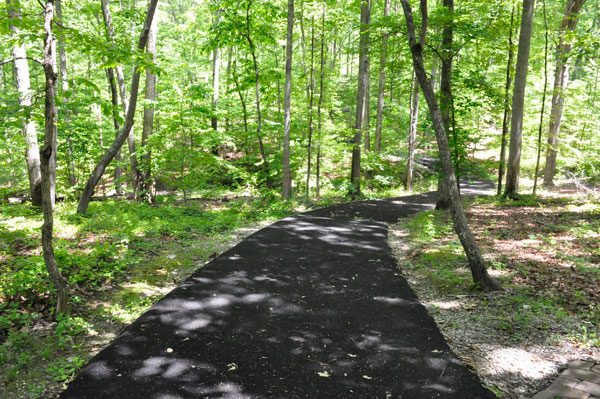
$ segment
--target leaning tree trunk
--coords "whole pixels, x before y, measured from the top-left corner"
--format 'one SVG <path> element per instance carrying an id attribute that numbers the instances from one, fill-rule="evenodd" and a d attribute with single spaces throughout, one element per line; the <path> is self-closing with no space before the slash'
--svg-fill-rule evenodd
<path id="1" fill-rule="evenodd" d="M 505 190 L 505 196 L 512 196 L 517 195 L 518 190 L 522 137 L 523 119 L 525 93 L 532 29 L 532 25 L 535 0 L 524 0 L 519 41 L 512 105 L 511 128 L 509 152 Z"/>
<path id="2" fill-rule="evenodd" d="M 135 191 L 136 198 L 144 198 L 151 202 L 151 151 L 149 143 L 149 139 L 152 134 L 154 126 L 154 116 L 155 112 L 154 103 L 156 99 L 156 89 L 157 75 L 150 69 L 146 69 L 145 100 L 151 105 L 144 107 L 142 139 L 141 145 L 144 152 L 141 158 L 141 165 L 138 186 Z M 152 62 L 156 62 L 157 28 L 157 19 L 154 18 L 150 28 L 147 45 L 147 52 L 150 56 Z"/>
<path id="3" fill-rule="evenodd" d="M 578 15 L 580 10 L 584 4 L 586 0 L 568 0 L 566 6 L 565 15 L 559 30 L 559 40 L 556 51 L 556 67 L 549 128 L 548 139 L 548 147 L 546 155 L 546 160 L 543 183 L 544 186 L 554 186 L 553 180 L 556 173 L 557 149 L 559 133 L 565 98 L 564 91 L 568 88 L 569 78 L 569 67 L 568 60 L 570 51 L 572 46 L 570 40 L 565 37 L 574 31 L 578 21 Z"/>
<path id="4" fill-rule="evenodd" d="M 283 157 L 282 161 L 283 165 L 282 190 L 282 196 L 285 200 L 291 196 L 291 187 L 292 181 L 290 163 L 290 111 L 291 89 L 292 61 L 293 39 L 294 0 L 288 0 L 287 30 L 286 35 L 286 50 L 285 73 L 284 106 L 284 123 L 283 146 Z"/>
<path id="5" fill-rule="evenodd" d="M 371 0 L 361 0 L 361 23 L 359 47 L 359 69 L 358 80 L 357 101 L 356 116 L 354 128 L 355 132 L 353 143 L 351 171 L 351 195 L 357 196 L 360 195 L 361 163 L 361 150 L 362 132 L 365 128 L 366 124 L 367 103 L 367 97 L 369 81 L 369 58 L 370 46 L 369 27 L 371 15 Z"/>
<path id="6" fill-rule="evenodd" d="M 374 147 L 374 151 L 378 153 L 380 152 L 381 144 L 381 136 L 383 120 L 384 97 L 385 91 L 386 66 L 387 50 L 387 43 L 389 34 L 387 30 L 382 36 L 381 51 L 380 64 L 379 85 L 378 94 L 377 113 L 376 126 Z M 384 17 L 389 16 L 390 0 L 385 0 L 384 11 Z"/>
<path id="7" fill-rule="evenodd" d="M 23 134 L 25 138 L 26 150 L 26 159 L 32 205 L 37 206 L 42 205 L 42 186 L 39 148 L 35 123 L 30 116 L 26 116 L 23 123 Z M 32 107 L 32 94 L 30 88 L 30 77 L 26 51 L 24 43 L 15 42 L 12 52 L 14 63 L 14 69 L 17 87 L 19 94 L 19 105 L 24 108 L 28 109 Z M 13 3 L 14 0 L 7 0 L 9 21 L 17 21 L 21 19 L 21 12 Z M 8 24 L 13 38 L 19 33 L 18 28 L 11 23 Z M 24 114 L 29 115 L 29 111 Z"/>
<path id="8" fill-rule="evenodd" d="M 514 55 L 513 37 L 515 5 L 512 6 L 510 28 L 508 42 L 508 57 L 506 73 L 506 80 L 504 98 L 504 110 L 501 143 L 501 148 L 498 173 L 497 195 L 501 195 L 505 169 L 508 126 L 510 119 L 510 114 L 511 106 L 509 93 L 512 80 L 512 71 Z"/>
<path id="9" fill-rule="evenodd" d="M 82 194 L 77 209 L 77 213 L 84 214 L 87 210 L 88 206 L 97 184 L 104 172 L 106 168 L 115 156 L 123 144 L 133 126 L 136 105 L 137 101 L 140 76 L 139 68 L 136 66 L 132 77 L 130 98 L 130 102 L 124 125 L 112 144 L 96 166 L 90 176 Z M 159 0 L 150 0 L 146 17 L 138 43 L 137 48 L 139 52 L 143 51 L 147 43 L 150 29 L 158 1 Z"/>
<path id="10" fill-rule="evenodd" d="M 444 176 L 450 192 L 451 207 L 450 208 L 455 229 L 467 256 L 474 282 L 487 291 L 499 289 L 498 283 L 489 276 L 481 253 L 467 222 L 457 188 L 453 162 L 440 108 L 437 102 L 431 83 L 426 74 L 422 56 L 423 46 L 415 39 L 415 28 L 411 10 L 408 0 L 400 0 L 404 9 L 410 48 L 412 55 L 414 68 L 420 85 L 429 108 L 438 145 L 440 159 L 444 170 Z M 421 0 L 421 7 L 422 11 L 426 10 L 426 0 Z"/>
<path id="11" fill-rule="evenodd" d="M 55 101 L 58 75 L 56 65 L 55 44 L 52 29 L 52 24 L 54 17 L 54 0 L 48 0 L 45 5 L 44 14 L 44 36 L 43 67 L 46 81 L 45 90 L 45 125 L 44 144 L 41 154 L 42 188 L 44 221 L 42 227 L 42 245 L 44 261 L 51 280 L 57 292 L 56 314 L 68 313 L 68 299 L 67 284 L 58 267 L 54 253 L 53 242 L 53 217 L 55 201 L 56 166 L 57 144 L 57 111 Z"/>

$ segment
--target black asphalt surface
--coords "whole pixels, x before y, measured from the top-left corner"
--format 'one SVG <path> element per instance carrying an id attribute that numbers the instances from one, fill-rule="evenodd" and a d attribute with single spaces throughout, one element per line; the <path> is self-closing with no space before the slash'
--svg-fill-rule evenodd
<path id="1" fill-rule="evenodd" d="M 401 275 L 387 242 L 387 224 L 409 214 L 434 207 L 435 193 L 390 199 L 360 202 L 322 209 L 286 218 L 255 233 L 203 267 L 146 312 L 91 361 L 61 395 L 62 399 L 106 398 L 157 399 L 208 398 L 391 398 L 416 399 L 441 398 L 469 399 L 495 397 L 452 353 L 434 322 Z"/>

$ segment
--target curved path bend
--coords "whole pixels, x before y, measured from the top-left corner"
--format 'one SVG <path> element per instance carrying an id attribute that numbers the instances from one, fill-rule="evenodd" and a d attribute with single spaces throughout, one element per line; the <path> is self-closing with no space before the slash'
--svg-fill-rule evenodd
<path id="1" fill-rule="evenodd" d="M 401 275 L 387 241 L 388 225 L 399 218 L 435 206 L 435 192 L 391 199 L 359 202 L 322 209 L 286 218 L 253 234 L 200 269 L 147 311 L 95 357 L 61 395 L 62 399 L 106 398 L 149 399 L 219 398 L 316 398 L 491 399 L 495 397 L 452 353 L 434 322 Z"/>

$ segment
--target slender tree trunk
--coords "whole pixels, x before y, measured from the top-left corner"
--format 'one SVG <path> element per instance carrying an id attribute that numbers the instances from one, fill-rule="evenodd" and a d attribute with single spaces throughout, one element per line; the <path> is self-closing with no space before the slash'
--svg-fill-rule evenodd
<path id="1" fill-rule="evenodd" d="M 35 123 L 29 115 L 28 109 L 32 107 L 32 93 L 30 89 L 30 77 L 26 51 L 24 43 L 16 42 L 12 50 L 15 77 L 19 94 L 19 106 L 25 109 L 25 115 L 23 123 L 23 134 L 25 138 L 26 150 L 26 159 L 32 205 L 37 206 L 42 206 L 42 181 L 40 165 L 40 158 L 36 127 Z M 9 21 L 17 21 L 21 19 L 21 12 L 14 3 L 14 0 L 7 0 Z M 18 28 L 10 22 L 8 22 L 13 39 L 19 32 Z"/>
<path id="2" fill-rule="evenodd" d="M 427 78 L 422 57 L 423 46 L 416 40 L 414 24 L 412 14 L 408 0 L 401 0 L 406 19 L 409 42 L 416 74 L 431 114 L 439 150 L 440 159 L 442 164 L 447 185 L 450 191 L 451 206 L 450 208 L 453 220 L 454 228 L 466 253 L 474 282 L 487 291 L 499 289 L 498 283 L 489 277 L 482 255 L 467 222 L 457 188 L 453 164 L 447 137 L 442 119 L 442 115 L 429 79 Z M 426 11 L 426 0 L 421 0 L 421 10 Z"/>
<path id="3" fill-rule="evenodd" d="M 546 155 L 543 186 L 554 186 L 553 180 L 556 173 L 557 147 L 561 121 L 565 99 L 564 92 L 568 88 L 569 80 L 569 58 L 572 45 L 566 35 L 574 31 L 578 21 L 579 12 L 586 0 L 568 0 L 566 6 L 565 15 L 560 27 L 557 47 L 556 52 L 556 67 L 549 128 L 548 137 L 548 147 Z"/>
<path id="4" fill-rule="evenodd" d="M 230 46 L 228 52 L 228 54 L 226 72 L 227 79 L 226 83 L 227 89 L 226 87 L 228 93 L 229 92 L 231 88 L 231 70 L 232 60 L 233 50 L 233 46 Z M 230 124 L 229 116 L 228 112 L 225 117 L 225 128 L 227 132 L 231 129 Z"/>
<path id="5" fill-rule="evenodd" d="M 57 144 L 57 111 L 55 101 L 58 76 L 56 64 L 55 44 L 52 29 L 52 25 L 54 18 L 54 0 L 49 0 L 45 2 L 44 13 L 44 51 L 43 66 L 46 80 L 45 93 L 45 121 L 44 144 L 41 154 L 42 187 L 44 221 L 42 227 L 42 246 L 44 259 L 47 270 L 57 292 L 56 314 L 68 313 L 68 299 L 67 284 L 60 272 L 54 254 L 53 241 L 52 237 L 53 233 L 55 196 Z"/>
<path id="6" fill-rule="evenodd" d="M 547 66 L 548 50 L 548 26 L 546 8 L 546 0 L 543 0 L 543 11 L 545 31 L 544 63 L 544 85 L 543 90 L 542 103 L 540 113 L 540 120 L 538 129 L 537 152 L 535 173 L 534 178 L 533 195 L 536 195 L 539 170 L 541 154 L 542 132 L 544 117 L 545 105 L 547 89 L 548 79 L 548 70 Z"/>
<path id="7" fill-rule="evenodd" d="M 134 130 L 132 125 L 130 130 L 127 135 L 127 140 L 130 157 L 130 171 L 133 190 L 137 188 L 141 173 L 138 168 Z M 115 69 L 124 117 L 128 114 L 129 102 L 125 85 L 125 81 L 123 71 L 121 65 L 116 65 Z M 109 0 L 101 0 L 102 12 L 107 34 L 108 41 L 112 44 L 114 41 L 115 32 L 112 23 L 112 19 L 109 4 Z M 134 3 L 132 7 L 136 7 Z M 131 27 L 133 30 L 133 25 Z"/>
<path id="8" fill-rule="evenodd" d="M 453 120 L 453 105 L 451 81 L 452 75 L 452 67 L 454 54 L 453 43 L 453 17 L 454 9 L 453 0 L 443 0 L 443 5 L 446 16 L 442 32 L 441 61 L 440 100 L 440 106 L 442 115 L 442 119 L 446 133 L 452 133 L 454 143 L 455 159 L 455 163 L 458 164 L 458 152 L 456 136 Z M 445 179 L 441 177 L 438 181 L 438 197 L 436 205 L 436 209 L 448 209 L 450 206 L 450 190 L 445 185 Z M 460 195 L 460 183 L 457 174 L 457 189 Z M 455 174 L 458 173 L 458 168 L 455 168 Z"/>
<path id="9" fill-rule="evenodd" d="M 112 144 L 98 163 L 90 176 L 82 194 L 76 212 L 83 215 L 86 211 L 97 184 L 103 174 L 105 169 L 115 156 L 123 144 L 133 126 L 135 110 L 137 102 L 140 74 L 138 67 L 136 65 L 132 78 L 130 98 L 130 102 L 124 125 Z M 146 17 L 138 43 L 137 47 L 138 51 L 143 51 L 147 44 L 150 28 L 156 8 L 158 0 L 150 0 Z"/>
<path id="10" fill-rule="evenodd" d="M 156 90 L 157 75 L 150 69 L 146 69 L 145 100 L 152 105 L 144 107 L 142 139 L 141 143 L 144 154 L 141 157 L 141 165 L 138 183 L 138 187 L 135 191 L 136 197 L 145 199 L 150 202 L 151 200 L 151 151 L 149 140 L 154 128 L 154 122 L 155 108 L 154 104 L 157 95 Z M 150 56 L 152 62 L 156 63 L 157 29 L 157 18 L 153 18 L 149 32 L 146 51 Z M 215 104 L 213 96 L 213 106 Z M 218 83 L 217 85 L 217 93 L 218 91 Z"/>
<path id="11" fill-rule="evenodd" d="M 316 197 L 320 198 L 320 168 L 322 128 L 322 112 L 324 88 L 324 76 L 325 54 L 325 29 L 326 7 L 327 5 L 325 0 L 323 0 L 322 7 L 323 7 L 322 18 L 321 46 L 320 63 L 320 77 L 319 100 L 317 110 L 318 127 L 317 128 L 317 145 L 316 178 Z M 334 48 L 333 57 L 335 57 L 335 46 Z M 332 70 L 334 67 L 332 64 Z"/>
<path id="12" fill-rule="evenodd" d="M 237 64 L 235 60 L 233 63 L 233 68 L 232 73 L 235 87 L 239 97 L 242 108 L 243 114 L 243 119 L 246 136 L 248 136 L 249 132 L 248 123 L 248 114 L 246 102 L 240 87 L 237 76 L 236 72 L 236 68 Z"/>
<path id="13" fill-rule="evenodd" d="M 220 71 L 220 65 L 221 61 L 220 50 L 218 47 L 214 49 L 213 56 L 213 90 L 212 107 L 211 126 L 216 131 L 218 127 L 218 120 L 217 116 L 218 108 L 219 97 Z M 221 18 L 221 10 L 217 10 L 216 15 L 215 25 L 218 26 L 220 22 Z"/>
<path id="14" fill-rule="evenodd" d="M 382 37 L 380 62 L 379 85 L 378 95 L 377 114 L 375 138 L 374 149 L 379 154 L 381 146 L 381 136 L 383 120 L 383 113 L 385 89 L 386 67 L 388 33 L 386 30 Z M 385 0 L 384 11 L 384 17 L 389 17 L 390 0 Z"/>
<path id="15" fill-rule="evenodd" d="M 311 58 L 310 71 L 309 92 L 308 115 L 309 119 L 308 124 L 308 136 L 307 159 L 307 164 L 306 197 L 310 197 L 310 182 L 312 162 L 312 148 L 313 126 L 313 113 L 314 91 L 314 49 L 315 45 L 314 24 L 314 17 L 311 24 Z"/>
<path id="16" fill-rule="evenodd" d="M 407 191 L 411 193 L 413 185 L 414 163 L 414 155 L 416 138 L 416 134 L 418 122 L 419 98 L 419 89 L 415 73 L 413 73 L 411 84 L 410 118 L 409 126 L 408 149 L 406 175 L 406 182 L 405 186 Z"/>
<path id="17" fill-rule="evenodd" d="M 512 105 L 511 128 L 509 152 L 505 191 L 505 196 L 515 196 L 518 192 L 521 150 L 524 106 L 525 93 L 532 29 L 532 25 L 535 0 L 524 0 L 519 41 Z"/>
<path id="18" fill-rule="evenodd" d="M 501 195 L 505 169 L 506 159 L 506 149 L 507 143 L 508 125 L 510 122 L 510 114 L 511 106 L 509 92 L 510 94 L 510 87 L 512 83 L 512 74 L 514 54 L 513 37 L 515 7 L 513 3 L 512 9 L 508 45 L 508 57 L 506 73 L 506 79 L 504 99 L 504 109 L 500 156 L 498 178 L 497 195 Z"/>
<path id="19" fill-rule="evenodd" d="M 361 176 L 361 149 L 362 133 L 366 125 L 366 117 L 368 103 L 367 98 L 369 79 L 369 62 L 370 44 L 369 27 L 371 16 L 371 0 L 361 0 L 361 11 L 359 51 L 359 67 L 357 97 L 356 119 L 354 127 L 355 133 L 353 144 L 351 172 L 351 195 L 356 196 L 360 195 L 361 190 L 360 186 Z"/>
<path id="20" fill-rule="evenodd" d="M 120 130 L 120 124 L 118 118 L 118 96 L 117 87 L 115 79 L 114 68 L 108 68 L 106 69 L 108 84 L 109 82 L 109 90 L 111 95 L 112 113 L 115 136 Z M 122 195 L 121 182 L 122 171 L 120 167 L 116 164 L 114 171 L 115 191 L 118 196 Z M 115 156 L 118 165 L 121 160 L 121 153 L 119 150 Z"/>
<path id="21" fill-rule="evenodd" d="M 291 92 L 292 59 L 293 53 L 293 32 L 294 10 L 294 0 L 288 0 L 287 28 L 286 37 L 286 50 L 285 73 L 284 102 L 284 123 L 283 146 L 283 156 L 282 160 L 283 164 L 282 189 L 282 197 L 287 200 L 291 195 L 291 188 L 292 180 L 290 164 L 290 114 Z"/>

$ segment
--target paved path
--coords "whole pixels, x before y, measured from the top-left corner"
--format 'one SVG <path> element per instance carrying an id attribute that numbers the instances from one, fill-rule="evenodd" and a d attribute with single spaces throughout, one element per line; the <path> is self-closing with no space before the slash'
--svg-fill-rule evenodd
<path id="1" fill-rule="evenodd" d="M 477 377 L 454 356 L 430 316 L 400 274 L 387 241 L 387 224 L 402 216 L 433 207 L 435 195 L 431 193 L 393 199 L 362 202 L 322 209 L 284 219 L 252 235 L 199 270 L 145 313 L 90 362 L 62 395 L 63 399 L 107 398 L 150 399 L 209 398 L 316 398 L 491 399 L 495 396 L 483 387 Z"/>
<path id="2" fill-rule="evenodd" d="M 600 364 L 591 361 L 577 360 L 569 363 L 567 367 L 553 383 L 547 388 L 536 394 L 532 399 L 600 399 Z"/>

